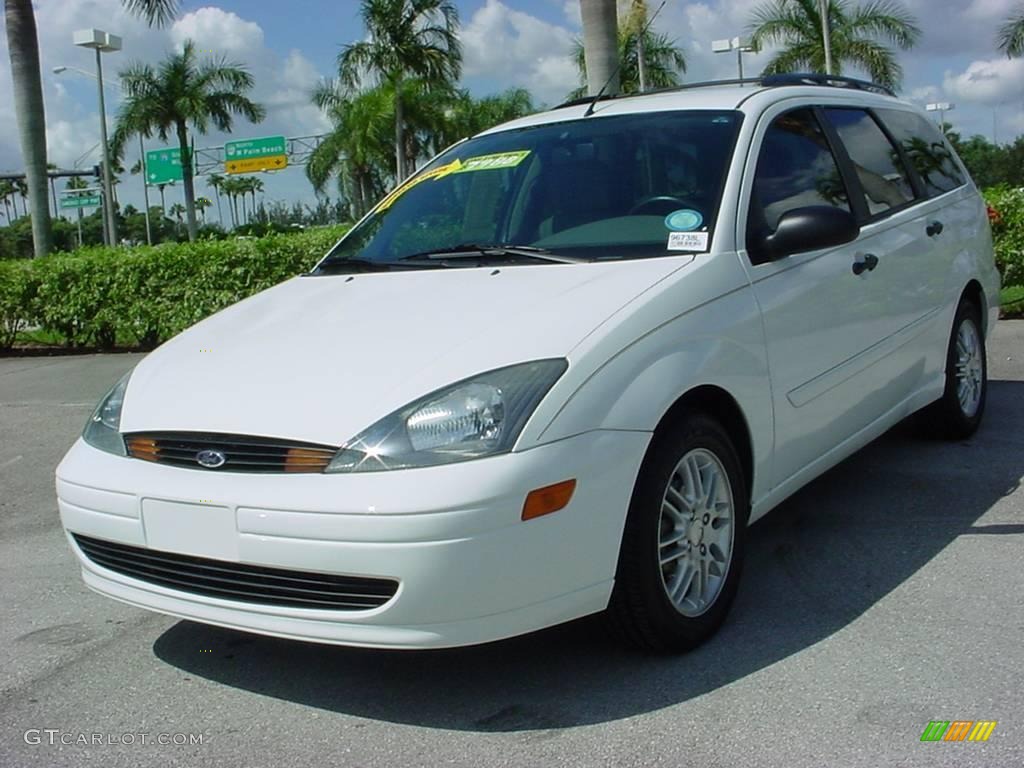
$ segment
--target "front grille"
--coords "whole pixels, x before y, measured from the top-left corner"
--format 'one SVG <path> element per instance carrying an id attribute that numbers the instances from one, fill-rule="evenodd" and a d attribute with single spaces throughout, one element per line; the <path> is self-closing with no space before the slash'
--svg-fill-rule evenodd
<path id="1" fill-rule="evenodd" d="M 345 576 L 249 565 L 141 548 L 72 534 L 77 545 L 91 561 L 117 573 L 174 590 L 229 600 L 268 605 L 327 610 L 365 610 L 383 605 L 395 595 L 399 583 L 389 579 Z"/>
<path id="2" fill-rule="evenodd" d="M 271 438 L 210 433 L 170 432 L 152 432 L 148 433 L 131 433 L 124 435 L 128 456 L 149 461 L 196 469 L 219 471 L 270 473 L 292 472 L 307 473 L 322 472 L 339 449 L 335 447 Z M 199 462 L 199 454 L 204 451 L 219 452 L 225 460 L 218 466 L 205 466 Z"/>

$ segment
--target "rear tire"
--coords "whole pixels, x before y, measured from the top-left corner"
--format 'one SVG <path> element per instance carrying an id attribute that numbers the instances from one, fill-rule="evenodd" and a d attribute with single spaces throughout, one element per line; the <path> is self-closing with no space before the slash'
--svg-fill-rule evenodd
<path id="1" fill-rule="evenodd" d="M 922 421 L 928 430 L 939 437 L 952 440 L 961 440 L 972 436 L 981 423 L 987 399 L 987 366 L 985 340 L 983 335 L 980 310 L 971 299 L 964 298 L 957 309 L 947 350 L 944 393 L 941 398 L 922 411 Z"/>
<path id="2" fill-rule="evenodd" d="M 615 585 L 606 615 L 616 633 L 640 649 L 653 652 L 682 652 L 693 648 L 713 634 L 723 622 L 735 596 L 740 577 L 749 511 L 749 495 L 737 453 L 727 432 L 714 419 L 702 414 L 689 414 L 655 436 L 640 471 L 630 505 L 621 546 Z"/>

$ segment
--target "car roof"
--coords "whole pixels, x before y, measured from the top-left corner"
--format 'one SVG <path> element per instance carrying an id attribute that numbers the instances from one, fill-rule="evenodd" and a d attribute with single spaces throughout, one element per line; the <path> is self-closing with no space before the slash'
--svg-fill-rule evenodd
<path id="1" fill-rule="evenodd" d="M 747 114 L 759 113 L 779 101 L 794 99 L 810 100 L 825 103 L 918 110 L 916 106 L 886 94 L 867 89 L 829 85 L 806 84 L 796 81 L 765 85 L 760 79 L 743 83 L 735 82 L 700 84 L 642 94 L 619 96 L 612 98 L 604 97 L 593 105 L 590 118 L 674 110 L 715 110 L 728 111 L 739 110 Z M 587 117 L 591 102 L 580 99 L 552 109 L 502 124 L 479 134 L 486 134 L 578 119 Z"/>

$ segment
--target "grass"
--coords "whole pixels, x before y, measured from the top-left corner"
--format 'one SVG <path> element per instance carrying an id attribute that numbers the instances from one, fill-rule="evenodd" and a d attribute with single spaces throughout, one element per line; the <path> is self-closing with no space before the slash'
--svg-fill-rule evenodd
<path id="1" fill-rule="evenodd" d="M 1001 299 L 1002 314 L 1003 318 L 1017 317 L 1015 318 L 1024 317 L 1024 286 L 1011 286 L 1002 288 L 1000 299 Z"/>

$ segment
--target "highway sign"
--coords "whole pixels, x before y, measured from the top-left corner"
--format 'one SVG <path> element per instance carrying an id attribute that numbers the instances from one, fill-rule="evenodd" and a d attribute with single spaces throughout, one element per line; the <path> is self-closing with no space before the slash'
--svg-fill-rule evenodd
<path id="1" fill-rule="evenodd" d="M 78 196 L 65 196 L 60 199 L 60 209 L 72 209 L 90 207 L 97 207 L 101 205 L 101 196 L 97 193 L 91 193 Z"/>
<path id="2" fill-rule="evenodd" d="M 233 174 L 248 173 L 257 171 L 278 170 L 287 167 L 287 155 L 279 155 L 259 158 L 249 158 L 238 160 L 227 160 L 225 163 L 225 170 L 228 175 Z"/>
<path id="3" fill-rule="evenodd" d="M 229 142 L 225 143 L 225 173 L 232 174 L 269 170 L 279 170 L 287 167 L 287 143 L 284 136 L 275 136 Z"/>
<path id="4" fill-rule="evenodd" d="M 146 151 L 146 180 L 149 185 L 165 184 L 183 180 L 180 148 L 162 148 L 164 149 Z"/>

